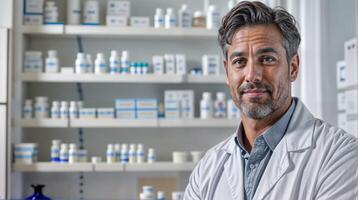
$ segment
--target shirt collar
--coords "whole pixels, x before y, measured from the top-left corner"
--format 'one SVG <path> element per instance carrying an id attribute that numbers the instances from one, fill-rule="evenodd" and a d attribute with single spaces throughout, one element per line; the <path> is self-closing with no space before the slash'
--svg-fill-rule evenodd
<path id="1" fill-rule="evenodd" d="M 272 151 L 274 151 L 275 147 L 276 147 L 283 137 L 285 133 L 292 115 L 295 109 L 296 103 L 294 97 L 289 108 L 283 116 L 271 127 L 267 130 L 261 135 L 259 137 L 263 136 L 264 140 L 271 150 Z M 243 126 L 241 122 L 238 128 L 237 133 L 235 139 L 236 144 L 238 145 L 241 150 L 243 156 L 247 157 L 248 152 L 246 150 L 243 145 L 243 134 Z"/>

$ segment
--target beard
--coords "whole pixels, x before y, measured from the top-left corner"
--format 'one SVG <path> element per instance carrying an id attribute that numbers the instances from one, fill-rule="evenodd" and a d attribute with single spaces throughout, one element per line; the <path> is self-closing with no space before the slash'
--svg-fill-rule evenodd
<path id="1" fill-rule="evenodd" d="M 273 90 L 271 86 L 266 84 L 260 83 L 244 83 L 239 87 L 238 92 L 238 107 L 242 113 L 248 117 L 256 120 L 260 120 L 265 118 L 273 114 L 279 107 L 279 105 L 283 105 L 285 101 L 288 97 L 287 91 L 285 89 L 284 83 L 279 85 L 278 92 L 278 98 L 275 103 L 274 98 L 272 95 Z M 266 92 L 269 97 L 263 100 L 260 97 L 256 98 L 254 97 L 247 100 L 246 102 L 243 98 L 244 91 L 248 89 L 255 89 L 262 90 Z"/>

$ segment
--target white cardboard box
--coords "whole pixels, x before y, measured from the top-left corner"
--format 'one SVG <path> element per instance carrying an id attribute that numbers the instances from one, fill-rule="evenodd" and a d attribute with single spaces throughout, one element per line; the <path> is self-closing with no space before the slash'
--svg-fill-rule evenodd
<path id="1" fill-rule="evenodd" d="M 107 15 L 110 16 L 122 16 L 129 17 L 130 15 L 130 3 L 129 1 L 115 0 L 108 0 L 107 5 Z"/>
<path id="2" fill-rule="evenodd" d="M 111 26 L 125 27 L 128 26 L 128 18 L 125 16 L 107 16 L 106 19 L 106 25 Z"/>
<path id="3" fill-rule="evenodd" d="M 346 84 L 347 86 L 357 84 L 358 82 L 358 70 L 357 63 L 358 65 L 357 58 L 357 39 L 355 38 L 345 42 L 345 50 L 344 50 L 346 65 Z"/>
<path id="4" fill-rule="evenodd" d="M 150 21 L 149 17 L 131 17 L 130 20 L 130 24 L 132 27 L 145 28 L 150 27 Z"/>

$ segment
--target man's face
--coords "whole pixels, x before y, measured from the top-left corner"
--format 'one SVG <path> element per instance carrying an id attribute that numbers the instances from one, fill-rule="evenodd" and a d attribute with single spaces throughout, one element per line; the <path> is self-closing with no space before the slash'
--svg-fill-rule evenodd
<path id="1" fill-rule="evenodd" d="M 250 118 L 258 120 L 269 116 L 279 109 L 286 105 L 291 99 L 291 81 L 295 80 L 297 76 L 299 60 L 297 55 L 293 57 L 288 64 L 286 52 L 282 44 L 282 35 L 276 26 L 272 25 L 256 25 L 254 26 L 248 26 L 240 28 L 234 35 L 231 42 L 227 49 L 227 61 L 224 62 L 227 75 L 227 84 L 229 85 L 232 97 L 235 103 L 244 115 Z"/>

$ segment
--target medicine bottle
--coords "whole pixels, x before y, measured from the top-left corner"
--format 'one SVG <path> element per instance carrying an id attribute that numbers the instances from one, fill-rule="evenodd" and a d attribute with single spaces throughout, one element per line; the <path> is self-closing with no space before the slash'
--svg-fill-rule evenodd
<path id="1" fill-rule="evenodd" d="M 58 101 L 54 101 L 52 102 L 51 111 L 51 118 L 55 119 L 59 119 L 61 116 L 60 107 L 60 103 Z"/>
<path id="2" fill-rule="evenodd" d="M 51 162 L 60 162 L 60 147 L 61 141 L 59 140 L 52 140 L 51 153 Z"/>
<path id="3" fill-rule="evenodd" d="M 35 118 L 48 118 L 49 116 L 49 111 L 48 98 L 46 97 L 36 97 L 35 100 Z"/>
<path id="4" fill-rule="evenodd" d="M 116 154 L 115 158 L 116 156 L 116 162 L 120 162 L 121 160 L 121 145 L 119 144 L 115 144 L 114 146 L 115 156 Z"/>
<path id="5" fill-rule="evenodd" d="M 137 163 L 144 163 L 145 159 L 145 156 L 143 144 L 138 144 L 137 146 L 137 150 L 136 154 L 137 158 Z"/>
<path id="6" fill-rule="evenodd" d="M 214 104 L 215 110 L 215 115 L 214 113 L 215 118 L 225 118 L 226 116 L 226 109 L 227 111 L 226 104 L 226 96 L 224 92 L 217 92 L 216 95 L 216 99 Z"/>
<path id="7" fill-rule="evenodd" d="M 107 73 L 107 69 L 105 57 L 103 53 L 98 53 L 95 61 L 95 73 L 98 74 L 105 74 Z"/>
<path id="8" fill-rule="evenodd" d="M 94 72 L 94 68 L 92 59 L 91 54 L 86 54 L 86 72 L 88 73 L 92 73 Z"/>
<path id="9" fill-rule="evenodd" d="M 136 163 L 137 159 L 136 152 L 136 145 L 134 144 L 130 144 L 129 153 L 129 163 Z"/>
<path id="10" fill-rule="evenodd" d="M 200 102 L 200 118 L 203 119 L 208 119 L 212 118 L 212 113 L 213 113 L 211 93 L 209 92 L 203 92 L 202 96 L 202 100 Z"/>
<path id="11" fill-rule="evenodd" d="M 87 72 L 87 67 L 86 63 L 85 54 L 83 53 L 77 53 L 77 56 L 75 64 L 75 72 L 78 74 L 82 74 Z"/>
<path id="12" fill-rule="evenodd" d="M 59 60 L 57 56 L 57 51 L 55 50 L 49 50 L 48 53 L 48 57 L 46 59 L 45 64 L 46 62 L 45 67 L 46 65 L 45 69 L 45 72 L 50 73 L 58 73 L 59 71 Z"/>
<path id="13" fill-rule="evenodd" d="M 68 144 L 63 143 L 62 145 L 61 143 L 60 154 L 60 162 L 64 163 L 68 163 L 69 159 Z"/>
<path id="14" fill-rule="evenodd" d="M 164 17 L 163 10 L 160 8 L 156 8 L 155 14 L 154 17 L 154 28 L 163 28 L 164 26 Z"/>
<path id="15" fill-rule="evenodd" d="M 67 119 L 69 117 L 69 113 L 68 102 L 66 101 L 61 101 L 61 105 L 60 109 L 61 117 L 59 118 L 63 119 Z"/>
<path id="16" fill-rule="evenodd" d="M 67 0 L 67 24 L 72 25 L 79 25 L 81 22 L 81 0 Z"/>
<path id="17" fill-rule="evenodd" d="M 183 4 L 181 8 L 178 12 L 178 27 L 184 28 L 188 28 L 192 27 L 192 23 L 193 19 L 192 13 L 188 7 L 187 4 Z"/>
<path id="18" fill-rule="evenodd" d="M 121 60 L 121 74 L 129 74 L 129 69 L 130 65 L 129 67 L 130 61 L 129 52 L 127 51 L 122 51 Z"/>
<path id="19" fill-rule="evenodd" d="M 110 163 L 115 163 L 116 161 L 116 155 L 115 153 L 113 144 L 108 144 L 107 147 L 106 155 L 107 161 L 107 163 L 112 164 Z"/>
<path id="20" fill-rule="evenodd" d="M 165 18 L 165 28 L 168 29 L 172 28 L 176 26 L 176 18 L 172 8 L 167 8 Z"/>
<path id="21" fill-rule="evenodd" d="M 149 148 L 148 151 L 147 160 L 148 158 L 147 162 L 149 163 L 153 163 L 156 162 L 157 159 L 155 149 L 153 148 Z"/>
<path id="22" fill-rule="evenodd" d="M 112 49 L 111 54 L 109 61 L 110 65 L 109 63 L 109 73 L 111 74 L 115 74 L 120 73 L 120 59 L 117 51 L 113 50 Z"/>
<path id="23" fill-rule="evenodd" d="M 218 29 L 219 25 L 220 27 L 221 16 L 220 18 L 220 13 L 217 9 L 215 5 L 210 5 L 207 12 L 206 23 L 206 28 L 209 29 Z"/>
<path id="24" fill-rule="evenodd" d="M 121 163 L 127 163 L 129 162 L 129 158 L 128 145 L 126 144 L 122 144 L 121 153 Z"/>
<path id="25" fill-rule="evenodd" d="M 75 101 L 70 101 L 69 113 L 69 117 L 70 119 L 74 119 L 78 118 L 79 110 L 77 104 L 77 102 Z"/>
<path id="26" fill-rule="evenodd" d="M 25 119 L 29 119 L 33 118 L 33 111 L 32 100 L 30 99 L 26 99 L 25 102 L 23 110 L 23 116 Z"/>
<path id="27" fill-rule="evenodd" d="M 206 26 L 206 15 L 201 11 L 196 11 L 194 12 L 193 21 L 193 27 L 200 28 L 205 28 Z"/>
<path id="28" fill-rule="evenodd" d="M 70 144 L 69 147 L 70 147 L 69 150 L 69 163 L 74 163 L 78 162 L 78 159 L 77 148 L 76 144 Z"/>

